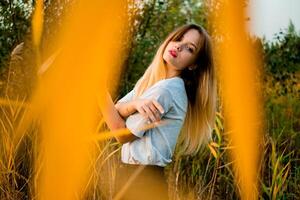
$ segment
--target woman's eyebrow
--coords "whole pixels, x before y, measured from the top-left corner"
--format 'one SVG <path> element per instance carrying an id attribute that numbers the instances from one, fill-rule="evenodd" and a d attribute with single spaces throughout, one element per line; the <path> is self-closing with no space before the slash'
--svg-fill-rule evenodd
<path id="1" fill-rule="evenodd" d="M 195 47 L 196 50 L 197 48 L 197 47 L 194 43 L 190 42 L 187 42 L 190 44 Z"/>
<path id="2" fill-rule="evenodd" d="M 197 46 L 193 43 L 188 41 L 187 43 L 188 43 L 195 47 L 196 51 L 197 50 Z M 182 40 L 184 40 L 184 36 L 183 35 Z"/>

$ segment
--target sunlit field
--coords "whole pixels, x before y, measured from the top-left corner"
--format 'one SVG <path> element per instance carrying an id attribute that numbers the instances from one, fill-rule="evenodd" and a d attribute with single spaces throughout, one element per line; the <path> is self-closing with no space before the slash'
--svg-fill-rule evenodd
<path id="1" fill-rule="evenodd" d="M 300 106 L 299 102 L 300 54 L 300 34 L 295 31 L 292 25 L 273 42 L 269 42 L 250 36 L 247 32 L 244 9 L 247 3 L 241 0 L 230 3 L 226 1 L 148 1 L 114 0 L 108 1 L 90 0 L 20 1 L 5 3 L 0 7 L 4 20 L 15 20 L 11 34 L 0 36 L 1 47 L 0 108 L 0 200 L 67 199 L 122 199 L 122 195 L 129 184 L 134 184 L 133 176 L 120 191 L 116 191 L 116 170 L 120 162 L 120 153 L 121 145 L 114 139 L 115 135 L 128 134 L 127 129 L 110 132 L 103 118 L 106 106 L 103 99 L 108 91 L 115 101 L 131 90 L 137 80 L 149 64 L 158 46 L 168 33 L 178 26 L 187 23 L 198 23 L 206 27 L 213 39 L 216 70 L 218 81 L 218 106 L 212 140 L 193 156 L 179 156 L 180 145 L 176 147 L 173 162 L 164 169 L 168 182 L 169 196 L 171 200 L 210 199 L 300 199 Z M 10 18 L 9 12 L 18 17 Z M 6 30 L 7 26 L 1 25 L 1 29 Z M 23 28 L 17 24 L 25 23 Z M 154 124 L 144 128 L 153 128 Z M 2 12 L 6 8 L 8 13 Z"/>

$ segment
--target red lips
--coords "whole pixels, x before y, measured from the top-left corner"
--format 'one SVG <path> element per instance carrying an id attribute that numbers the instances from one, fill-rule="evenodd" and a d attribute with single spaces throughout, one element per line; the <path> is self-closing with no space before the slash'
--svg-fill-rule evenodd
<path id="1" fill-rule="evenodd" d="M 169 50 L 169 52 L 175 59 L 177 56 L 177 55 L 176 51 L 172 50 Z"/>

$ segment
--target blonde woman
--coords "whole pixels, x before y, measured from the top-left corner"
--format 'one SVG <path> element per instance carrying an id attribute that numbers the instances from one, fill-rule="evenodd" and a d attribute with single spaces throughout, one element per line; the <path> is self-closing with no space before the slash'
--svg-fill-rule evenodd
<path id="1" fill-rule="evenodd" d="M 180 152 L 184 154 L 192 154 L 196 152 L 210 139 L 212 130 L 214 126 L 216 103 L 216 90 L 215 75 L 212 54 L 211 40 L 208 34 L 201 26 L 194 24 L 190 24 L 179 27 L 171 33 L 160 46 L 152 62 L 132 90 L 114 105 L 111 99 L 108 100 L 107 113 L 104 117 L 110 129 L 115 130 L 121 128 L 128 128 L 131 134 L 115 137 L 122 144 L 120 173 L 117 177 L 118 189 L 127 184 L 126 188 L 120 191 L 125 199 L 167 199 L 167 188 L 163 170 L 166 165 L 172 162 L 172 158 L 176 144 L 180 146 Z M 143 127 L 150 123 L 160 124 L 157 122 L 166 122 L 151 129 L 145 130 Z"/>

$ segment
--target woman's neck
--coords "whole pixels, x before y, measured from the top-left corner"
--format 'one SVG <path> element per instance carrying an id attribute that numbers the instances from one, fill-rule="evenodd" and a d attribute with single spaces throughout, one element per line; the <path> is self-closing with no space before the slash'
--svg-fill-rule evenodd
<path id="1" fill-rule="evenodd" d="M 180 72 L 175 70 L 168 70 L 166 74 L 166 78 L 168 78 L 166 79 L 176 77 L 180 75 Z"/>

